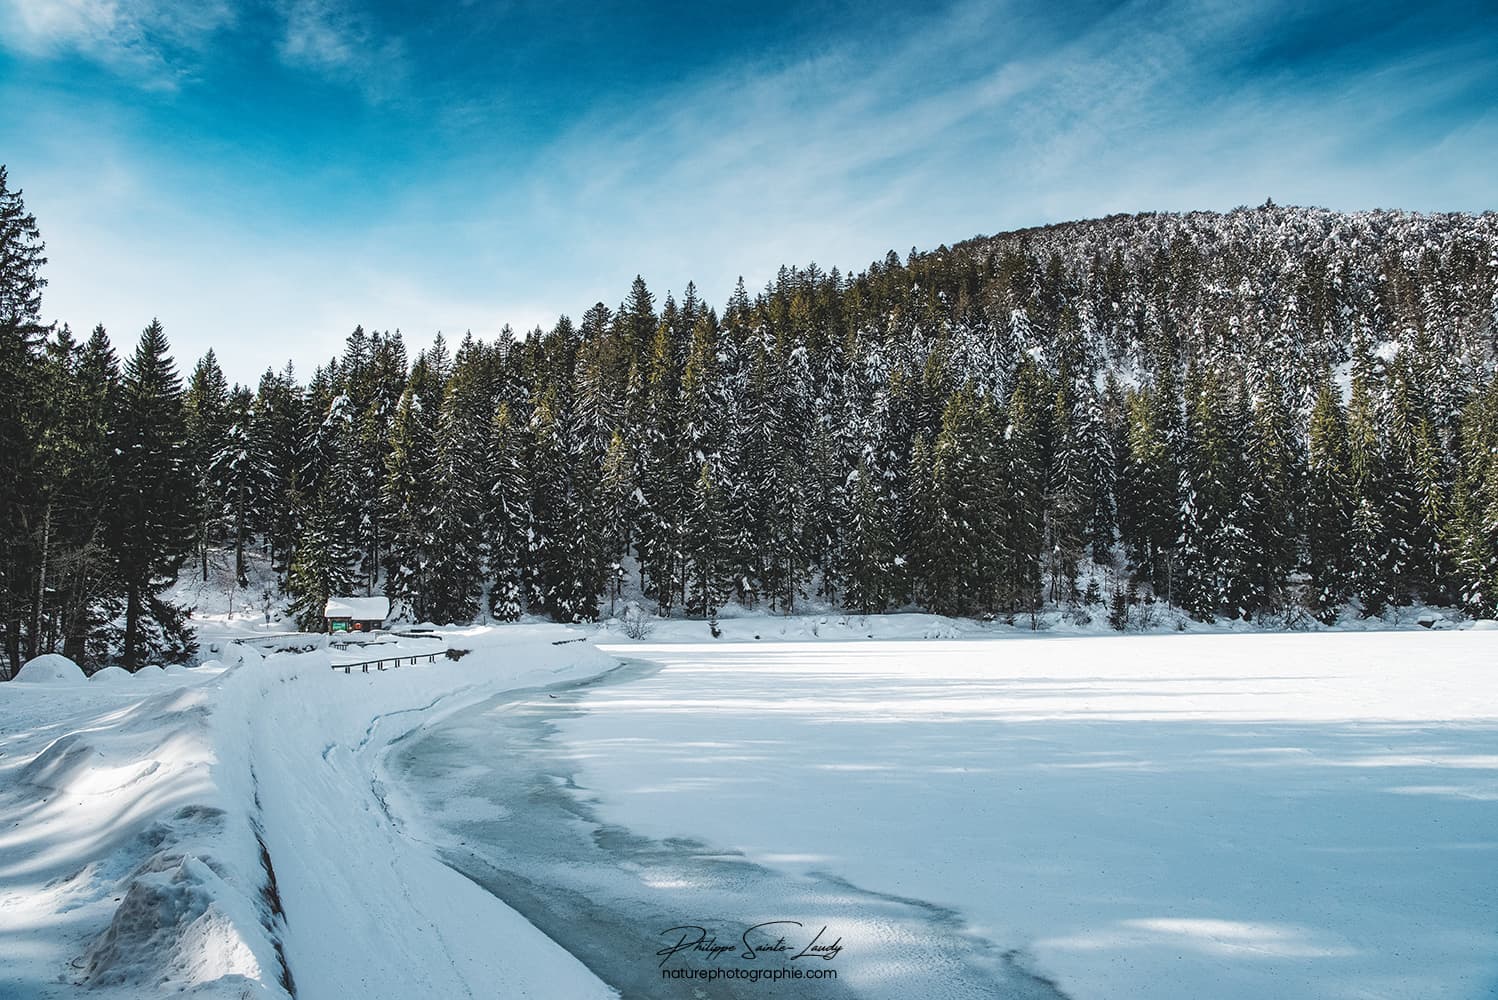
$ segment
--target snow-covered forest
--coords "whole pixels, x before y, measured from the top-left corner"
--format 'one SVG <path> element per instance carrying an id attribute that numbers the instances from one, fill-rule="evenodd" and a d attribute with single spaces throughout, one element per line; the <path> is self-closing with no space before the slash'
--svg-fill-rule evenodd
<path id="1" fill-rule="evenodd" d="M 1120 629 L 1139 602 L 1167 602 L 1196 618 L 1264 616 L 1281 623 L 1372 614 L 1411 600 L 1498 612 L 1498 215 L 1346 213 L 1272 205 L 1223 213 L 1119 216 L 1004 234 L 877 261 L 858 274 L 788 267 L 756 293 L 740 287 L 718 308 L 691 287 L 661 295 L 637 278 L 621 302 L 488 343 L 467 336 L 412 343 L 399 332 L 352 331 L 341 355 L 309 374 L 269 368 L 255 386 L 231 385 L 211 353 L 180 371 L 156 321 L 131 346 L 42 322 L 43 234 L 0 168 L 0 510 L 0 624 L 11 669 L 43 651 L 128 666 L 192 654 L 190 623 L 163 595 L 179 573 L 207 573 L 209 551 L 234 552 L 241 580 L 256 549 L 268 556 L 304 627 L 317 627 L 328 594 L 385 592 L 410 619 L 454 623 L 537 614 L 569 622 L 611 613 L 624 593 L 643 593 L 659 615 L 711 617 L 729 602 L 777 613 L 834 605 L 865 614 L 912 607 L 956 616 L 1013 616 L 1043 607 L 1105 605 Z"/>

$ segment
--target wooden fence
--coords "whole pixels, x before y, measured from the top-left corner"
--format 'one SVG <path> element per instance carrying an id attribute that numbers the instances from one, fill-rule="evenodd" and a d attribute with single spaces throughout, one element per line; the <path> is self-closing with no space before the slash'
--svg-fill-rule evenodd
<path id="1" fill-rule="evenodd" d="M 333 670 L 341 670 L 347 674 L 351 673 L 353 668 L 357 667 L 367 674 L 372 666 L 381 671 L 385 670 L 387 662 L 392 669 L 400 667 L 405 660 L 409 660 L 411 666 L 423 659 L 427 662 L 434 663 L 437 656 L 446 654 L 446 650 L 429 653 L 407 654 L 359 662 L 332 665 Z"/>

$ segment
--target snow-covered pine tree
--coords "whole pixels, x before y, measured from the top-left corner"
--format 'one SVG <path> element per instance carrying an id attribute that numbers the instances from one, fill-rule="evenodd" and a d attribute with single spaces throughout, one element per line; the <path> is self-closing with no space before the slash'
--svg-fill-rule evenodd
<path id="1" fill-rule="evenodd" d="M 53 576 L 59 607 L 58 620 L 63 654 L 82 664 L 102 662 L 117 645 L 118 587 L 115 563 L 107 544 L 113 493 L 112 481 L 114 425 L 118 404 L 120 372 L 117 359 L 103 326 L 97 326 L 78 353 L 69 387 L 61 392 L 67 402 L 60 424 L 69 442 L 61 493 L 67 509 L 66 546 L 60 553 Z"/>
<path id="2" fill-rule="evenodd" d="M 125 366 L 121 384 L 114 478 L 116 493 L 108 544 L 113 553 L 124 600 L 121 664 L 133 671 L 157 656 L 176 663 L 190 656 L 196 645 L 182 611 L 161 598 L 192 548 L 197 505 L 181 385 L 161 324 L 154 320 L 143 332 L 134 354 Z"/>
<path id="3" fill-rule="evenodd" d="M 531 483 L 531 520 L 527 565 L 530 575 L 530 603 L 560 622 L 592 620 L 597 617 L 600 582 L 597 578 L 597 559 L 579 527 L 587 523 L 584 494 L 580 491 L 575 450 L 569 435 L 567 414 L 560 409 L 555 390 L 550 391 L 535 405 L 529 430 L 532 444 L 529 470 Z"/>
<path id="4" fill-rule="evenodd" d="M 482 523 L 485 532 L 489 587 L 489 613 L 495 620 L 514 621 L 521 617 L 526 607 L 524 582 L 527 574 L 525 565 L 530 531 L 530 490 L 525 467 L 525 431 L 514 416 L 511 402 L 502 399 L 497 406 L 490 425 L 483 480 L 490 485 Z"/>
<path id="5" fill-rule="evenodd" d="M 725 495 L 717 483 L 713 460 L 705 459 L 702 463 L 687 506 L 684 526 L 685 576 L 687 581 L 686 614 L 704 617 L 714 616 L 723 599 L 724 540 L 722 532 Z"/>
<path id="6" fill-rule="evenodd" d="M 435 478 L 437 427 L 444 386 L 441 372 L 445 365 L 445 357 L 430 350 L 421 352 L 412 366 L 408 382 L 395 414 L 385 466 L 384 502 L 389 530 L 386 554 L 385 591 L 395 605 L 422 621 L 428 620 L 433 596 L 430 584 L 434 546 L 433 528 L 435 521 L 439 484 Z"/>
<path id="7" fill-rule="evenodd" d="M 346 522 L 340 511 L 340 495 L 336 486 L 331 483 L 311 503 L 289 572 L 286 592 L 292 599 L 289 609 L 298 627 L 304 631 L 318 632 L 323 630 L 325 605 L 329 598 L 350 594 L 356 580 L 358 551 L 356 538 L 349 535 Z M 347 486 L 347 476 L 335 475 L 336 485 Z"/>
<path id="8" fill-rule="evenodd" d="M 1338 392 L 1329 377 L 1322 379 L 1309 422 L 1304 517 L 1305 570 L 1308 576 L 1308 604 L 1319 619 L 1328 624 L 1334 621 L 1339 607 L 1345 598 L 1348 581 L 1348 546 L 1352 509 L 1347 452 L 1347 430 Z"/>
<path id="9" fill-rule="evenodd" d="M 496 371 L 493 354 L 470 336 L 465 337 L 456 354 L 451 378 L 447 382 L 437 421 L 435 474 L 436 500 L 431 532 L 430 617 L 440 623 L 466 624 L 476 617 L 484 586 L 486 547 L 483 513 L 493 491 L 485 458 L 488 447 L 495 402 Z"/>
<path id="10" fill-rule="evenodd" d="M 228 430 L 228 383 L 211 348 L 198 362 L 189 378 L 184 398 L 184 412 L 187 426 L 189 455 L 198 503 L 196 548 L 201 580 L 209 580 L 209 549 L 211 544 L 221 542 L 225 535 L 223 490 L 213 475 L 213 459 Z"/>
<path id="11" fill-rule="evenodd" d="M 636 528 L 639 557 L 645 593 L 655 600 L 660 614 L 669 616 L 683 589 L 682 565 L 682 520 L 688 485 L 682 433 L 682 370 L 678 362 L 679 311 L 669 296 L 652 340 L 643 373 L 644 392 L 638 439 L 636 483 L 642 498 L 641 515 Z"/>
<path id="12" fill-rule="evenodd" d="M 1350 596 L 1359 599 L 1366 615 L 1376 616 L 1397 599 L 1396 576 L 1400 555 L 1394 552 L 1386 518 L 1390 493 L 1384 437 L 1378 413 L 1379 380 L 1377 364 L 1369 345 L 1370 337 L 1361 333 L 1354 343 L 1350 398 L 1347 409 L 1348 457 L 1347 461 L 1350 511 L 1347 577 Z"/>
<path id="13" fill-rule="evenodd" d="M 0 394 L 0 623 L 11 676 L 21 667 L 24 623 L 35 594 L 33 577 L 34 553 L 28 514 L 35 510 L 35 454 L 37 435 L 35 421 L 41 378 L 41 343 L 48 329 L 40 323 L 41 294 L 46 282 L 40 271 L 45 262 L 44 245 L 34 216 L 26 210 L 20 190 L 9 190 L 6 169 L 0 164 L 0 385 L 7 387 Z"/>
<path id="14" fill-rule="evenodd" d="M 1293 417 L 1279 376 L 1271 370 L 1260 384 L 1253 401 L 1248 433 L 1246 479 L 1242 487 L 1248 521 L 1243 556 L 1245 564 L 1244 590 L 1240 600 L 1262 606 L 1284 607 L 1290 599 L 1286 586 L 1299 561 L 1298 540 L 1301 530 L 1304 490 L 1303 460 L 1297 441 Z"/>
<path id="15" fill-rule="evenodd" d="M 862 459 L 850 476 L 850 493 L 843 559 L 844 576 L 843 603 L 846 608 L 861 614 L 883 613 L 889 607 L 896 593 L 897 580 L 891 516 L 886 484 L 868 459 Z"/>
<path id="16" fill-rule="evenodd" d="M 280 375 L 268 369 L 260 379 L 251 416 L 249 441 L 257 488 L 253 500 L 253 523 L 277 572 L 285 577 L 299 525 L 293 497 L 301 490 L 301 456 L 303 413 L 301 393 L 290 365 Z"/>

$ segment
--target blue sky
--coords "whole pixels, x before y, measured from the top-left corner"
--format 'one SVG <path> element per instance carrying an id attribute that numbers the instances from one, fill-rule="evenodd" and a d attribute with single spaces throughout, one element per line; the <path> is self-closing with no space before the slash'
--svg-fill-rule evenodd
<path id="1" fill-rule="evenodd" d="M 0 0 L 0 153 L 49 242 L 47 315 L 84 329 L 103 321 L 122 346 L 159 315 L 185 367 L 211 345 L 235 379 L 293 360 L 303 372 L 337 351 L 352 326 L 403 330 L 411 341 L 527 327 L 622 298 L 637 271 L 659 295 L 693 281 L 718 304 L 742 274 L 754 289 L 789 262 L 857 270 L 889 249 L 925 248 L 1015 227 L 1124 211 L 1230 207 L 1264 201 L 1351 208 L 1498 209 L 1498 6 L 1489 1 L 1409 4 L 925 2 L 673 3 L 294 0 Z"/>

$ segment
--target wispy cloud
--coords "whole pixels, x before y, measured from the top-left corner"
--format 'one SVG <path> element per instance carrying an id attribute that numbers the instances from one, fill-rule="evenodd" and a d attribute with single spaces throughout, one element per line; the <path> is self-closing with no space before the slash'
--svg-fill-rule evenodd
<path id="1" fill-rule="evenodd" d="M 0 43 L 19 54 L 43 58 L 72 53 L 94 61 L 151 88 L 174 89 L 191 73 L 212 37 L 235 22 L 237 14 L 227 0 L 0 0 Z"/>
<path id="2" fill-rule="evenodd" d="M 282 0 L 279 7 L 284 19 L 284 32 L 278 46 L 280 57 L 289 66 L 313 71 L 335 81 L 356 86 L 372 101 L 383 101 L 397 94 L 407 74 L 407 57 L 405 45 L 399 37 L 382 33 L 366 10 L 345 0 Z"/>
<path id="3" fill-rule="evenodd" d="M 769 278 L 778 264 L 805 260 L 859 267 L 890 247 L 929 246 L 982 232 L 1119 211 L 1230 207 L 1274 198 L 1349 208 L 1398 203 L 1415 208 L 1476 207 L 1493 184 L 1468 189 L 1431 144 L 1408 132 L 1395 138 L 1383 126 L 1402 117 L 1420 119 L 1441 93 L 1496 73 L 1460 38 L 1408 55 L 1394 47 L 1329 74 L 1297 66 L 1235 71 L 1291 9 L 1278 3 L 1254 9 L 1186 3 L 1113 5 L 1060 31 L 1046 31 L 1044 9 L 986 2 L 964 4 L 872 54 L 845 46 L 823 50 L 793 62 L 732 66 L 634 107 L 601 107 L 548 150 L 527 194 L 531 205 L 590 249 L 600 272 L 620 255 L 657 267 L 678 289 L 688 275 L 717 295 L 738 269 L 752 280 Z M 1427 69 L 1444 61 L 1448 68 L 1435 85 Z M 1384 148 L 1351 152 L 1379 138 Z"/>

